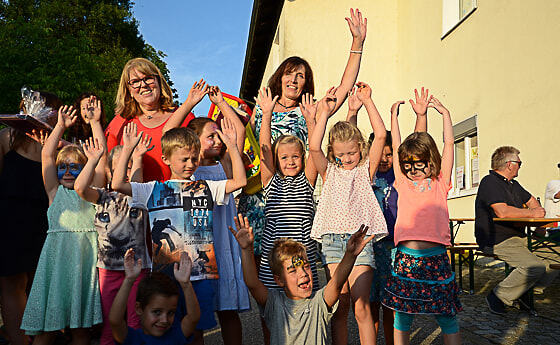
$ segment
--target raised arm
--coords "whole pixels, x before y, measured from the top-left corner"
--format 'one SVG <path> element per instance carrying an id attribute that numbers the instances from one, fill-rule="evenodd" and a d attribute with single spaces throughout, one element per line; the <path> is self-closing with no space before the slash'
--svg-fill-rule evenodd
<path id="1" fill-rule="evenodd" d="M 198 80 L 200 81 L 194 83 L 190 90 L 186 100 L 181 106 L 175 110 L 164 126 L 162 131 L 162 135 L 166 133 L 169 129 L 180 127 L 183 122 L 188 115 L 192 110 L 204 97 L 209 92 L 208 87 L 203 79 Z"/>
<path id="2" fill-rule="evenodd" d="M 421 90 L 421 95 L 419 96 L 417 89 L 414 90 L 415 94 L 415 101 L 408 99 L 417 117 L 416 120 L 414 132 L 427 132 L 427 111 L 429 100 L 429 90 L 422 87 Z"/>
<path id="3" fill-rule="evenodd" d="M 347 96 L 349 91 L 353 88 L 357 78 L 360 66 L 363 48 L 363 44 L 365 40 L 367 31 L 367 18 L 362 18 L 362 14 L 357 8 L 356 10 L 350 9 L 350 17 L 344 18 L 347 22 L 353 38 L 348 61 L 342 77 L 341 82 L 336 91 L 337 102 L 334 111 L 335 112 L 342 106 Z"/>
<path id="4" fill-rule="evenodd" d="M 442 176 L 446 182 L 450 183 L 451 179 L 454 160 L 454 136 L 452 124 L 449 111 L 443 106 L 439 100 L 432 96 L 431 95 L 429 102 L 429 107 L 435 109 L 442 115 L 443 121 L 443 133 L 444 145 L 442 155 L 441 170 Z"/>
<path id="5" fill-rule="evenodd" d="M 127 181 L 127 176 L 128 164 L 132 154 L 138 142 L 142 139 L 143 133 L 137 133 L 137 125 L 131 122 L 125 126 L 122 137 L 123 143 L 123 147 L 116 166 L 114 169 L 112 183 L 111 182 L 112 189 L 129 196 L 132 196 L 132 190 L 130 182 Z"/>
<path id="6" fill-rule="evenodd" d="M 233 178 L 227 180 L 225 188 L 225 193 L 230 193 L 245 186 L 247 181 L 244 165 L 237 146 L 236 137 L 236 131 L 233 125 L 228 119 L 224 118 L 222 122 L 222 130 L 216 130 L 219 136 L 226 146 L 231 158 L 232 170 Z"/>
<path id="7" fill-rule="evenodd" d="M 101 107 L 101 101 L 96 98 L 96 97 L 91 96 L 88 101 L 89 103 L 88 109 L 92 109 L 92 115 L 90 120 L 90 124 L 92 131 L 93 138 L 99 143 L 103 149 L 103 154 L 95 168 L 95 173 L 91 183 L 93 186 L 101 188 L 106 186 L 107 180 L 106 182 L 107 174 L 106 176 L 107 156 L 107 144 L 103 129 L 101 123 L 101 118 L 102 114 Z"/>
<path id="8" fill-rule="evenodd" d="M 74 186 L 76 193 L 83 199 L 92 203 L 97 203 L 99 196 L 98 191 L 91 187 L 92 181 L 96 172 L 96 167 L 100 164 L 102 155 L 104 157 L 104 148 L 97 139 L 88 138 L 82 145 L 84 153 L 88 159 L 87 162 L 76 180 Z"/>
<path id="9" fill-rule="evenodd" d="M 369 157 L 369 171 L 370 181 L 373 179 L 378 167 L 386 140 L 386 129 L 382 119 L 371 97 L 371 88 L 366 83 L 360 82 L 357 83 L 358 89 L 356 93 L 358 98 L 364 105 L 368 114 L 369 120 L 374 132 L 374 139 L 368 153 Z"/>
<path id="10" fill-rule="evenodd" d="M 352 124 L 357 127 L 357 116 L 358 112 L 362 106 L 363 104 L 356 94 L 356 87 L 354 87 L 348 94 L 348 113 L 346 119 L 346 121 L 351 123 Z"/>
<path id="11" fill-rule="evenodd" d="M 308 142 L 313 133 L 315 129 L 316 123 L 316 119 L 318 103 L 313 99 L 313 95 L 307 93 L 302 96 L 302 101 L 299 106 L 302 113 L 306 121 L 308 132 Z M 307 179 L 312 186 L 315 186 L 316 181 L 318 173 L 313 160 L 310 154 L 302 159 L 306 159 L 305 170 L 305 174 Z"/>
<path id="12" fill-rule="evenodd" d="M 251 294 L 258 304 L 263 307 L 266 305 L 268 294 L 268 290 L 260 280 L 259 281 L 254 257 L 253 244 L 254 240 L 253 231 L 249 224 L 248 218 L 239 214 L 238 217 L 234 217 L 235 224 L 237 231 L 230 227 L 229 229 L 236 239 L 241 249 L 241 256 L 244 280 Z"/>
<path id="13" fill-rule="evenodd" d="M 341 261 L 337 267 L 331 279 L 327 284 L 324 291 L 324 301 L 330 309 L 335 304 L 339 297 L 341 290 L 353 268 L 356 259 L 368 242 L 374 238 L 374 234 L 368 238 L 364 238 L 368 229 L 368 227 L 362 224 L 359 230 L 354 233 L 348 241 L 346 251 Z"/>
<path id="14" fill-rule="evenodd" d="M 217 106 L 224 117 L 230 120 L 234 127 L 236 131 L 237 143 L 237 147 L 242 151 L 244 146 L 245 140 L 245 127 L 240 119 L 238 115 L 232 107 L 225 100 L 218 86 L 211 86 L 209 90 L 208 96 L 211 102 Z"/>
<path id="15" fill-rule="evenodd" d="M 320 100 L 317 109 L 317 122 L 309 141 L 309 151 L 315 167 L 324 180 L 327 168 L 328 161 L 324 153 L 321 148 L 321 144 L 325 133 L 327 123 L 329 118 L 335 111 L 337 102 L 336 89 L 333 87 L 328 90 L 326 96 Z"/>
<path id="16" fill-rule="evenodd" d="M 175 279 L 179 282 L 185 298 L 187 313 L 181 321 L 181 328 L 185 337 L 189 337 L 194 332 L 196 324 L 198 323 L 200 316 L 200 311 L 199 304 L 192 285 L 190 281 L 190 276 L 192 268 L 192 261 L 187 252 L 183 251 L 180 257 L 180 262 L 174 264 L 174 273 Z"/>
<path id="17" fill-rule="evenodd" d="M 392 105 L 391 110 L 391 130 L 393 154 L 393 167 L 394 173 L 397 178 L 403 177 L 399 162 L 398 149 L 401 143 L 401 138 L 398 120 L 399 110 L 400 105 L 405 103 L 403 101 L 398 101 Z"/>
<path id="18" fill-rule="evenodd" d="M 260 157 L 261 161 L 261 169 L 260 173 L 262 186 L 266 186 L 270 180 L 274 175 L 276 171 L 272 149 L 271 123 L 272 111 L 279 96 L 272 97 L 270 88 L 264 88 L 259 91 L 258 97 L 254 99 L 259 106 L 263 114 L 262 117 L 261 128 L 259 138 L 259 144 L 261 153 Z"/>
<path id="19" fill-rule="evenodd" d="M 131 169 L 129 173 L 129 181 L 134 182 L 144 182 L 143 177 L 143 157 L 145 153 L 153 149 L 155 147 L 151 143 L 151 137 L 145 134 L 139 141 L 132 153 L 132 165 Z"/>
<path id="20" fill-rule="evenodd" d="M 49 204 L 51 204 L 54 199 L 59 183 L 56 164 L 56 157 L 58 144 L 64 133 L 67 128 L 74 124 L 77 118 L 75 109 L 71 106 L 63 105 L 58 112 L 58 120 L 56 125 L 46 140 L 41 153 L 43 180 L 46 192 L 49 198 Z"/>

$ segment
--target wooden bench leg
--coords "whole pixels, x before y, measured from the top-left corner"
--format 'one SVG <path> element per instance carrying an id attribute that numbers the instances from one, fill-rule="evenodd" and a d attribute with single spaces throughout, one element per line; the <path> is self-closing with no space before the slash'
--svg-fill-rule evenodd
<path id="1" fill-rule="evenodd" d="M 468 253 L 469 275 L 469 293 L 474 295 L 474 254 L 473 250 L 469 249 Z"/>

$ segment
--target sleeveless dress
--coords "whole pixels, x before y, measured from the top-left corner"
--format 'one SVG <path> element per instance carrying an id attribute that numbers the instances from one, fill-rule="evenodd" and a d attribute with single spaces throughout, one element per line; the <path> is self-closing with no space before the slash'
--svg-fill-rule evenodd
<path id="1" fill-rule="evenodd" d="M 261 245 L 262 252 L 259 278 L 267 288 L 281 289 L 275 282 L 270 266 L 269 256 L 273 248 L 275 240 L 282 238 L 290 238 L 305 245 L 313 276 L 313 291 L 318 290 L 319 286 L 316 264 L 316 242 L 310 236 L 314 213 L 313 189 L 303 171 L 293 177 L 281 177 L 276 173 L 264 189 L 266 202 L 265 206 L 266 224 L 263 234 Z"/>
<path id="2" fill-rule="evenodd" d="M 46 214 L 48 207 L 48 198 L 44 189 L 42 178 L 41 163 L 26 158 L 12 150 L 5 154 L 3 168 L 0 174 L 0 217 L 3 223 L 0 229 L 0 235 L 2 239 L 0 243 L 0 276 L 8 276 L 25 272 L 30 272 L 36 269 L 43 244 L 45 240 L 48 227 Z"/>
<path id="3" fill-rule="evenodd" d="M 237 215 L 233 195 L 229 194 L 230 199 L 228 205 L 215 205 L 213 215 L 213 227 L 214 245 L 219 273 L 218 286 L 216 290 L 216 310 L 235 310 L 240 311 L 250 309 L 250 305 L 248 289 L 243 279 L 243 273 L 241 263 L 241 255 L 240 248 L 236 240 L 229 230 L 229 226 L 235 228 L 233 217 Z M 194 175 L 196 180 L 213 180 L 211 181 L 228 180 L 220 161 L 218 164 L 210 166 L 199 166 L 196 170 Z"/>
<path id="4" fill-rule="evenodd" d="M 30 335 L 67 328 L 87 328 L 102 322 L 102 312 L 96 266 L 97 256 L 97 233 L 94 225 L 95 209 L 92 204 L 81 199 L 74 190 L 59 186 L 53 201 L 47 212 L 49 228 L 46 240 L 42 250 L 37 269 L 23 318 L 21 328 Z"/>

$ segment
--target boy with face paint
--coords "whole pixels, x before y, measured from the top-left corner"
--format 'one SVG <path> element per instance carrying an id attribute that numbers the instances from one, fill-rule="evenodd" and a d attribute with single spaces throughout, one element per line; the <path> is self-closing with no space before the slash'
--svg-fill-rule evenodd
<path id="1" fill-rule="evenodd" d="M 247 217 L 240 215 L 235 220 L 237 231 L 230 227 L 230 231 L 234 234 L 242 250 L 242 264 L 245 283 L 261 309 L 261 313 L 271 333 L 271 345 L 290 344 L 326 344 L 327 338 L 327 326 L 337 308 L 339 295 L 352 269 L 356 259 L 366 245 L 374 236 L 365 237 L 368 228 L 363 225 L 348 240 L 345 254 L 328 284 L 317 292 L 313 292 L 313 284 L 310 266 L 307 258 L 305 246 L 295 241 L 288 239 L 277 240 L 271 253 L 270 263 L 276 283 L 283 288 L 283 291 L 267 289 L 258 278 L 253 252 L 253 233 Z M 289 335 L 286 329 L 290 329 Z"/>

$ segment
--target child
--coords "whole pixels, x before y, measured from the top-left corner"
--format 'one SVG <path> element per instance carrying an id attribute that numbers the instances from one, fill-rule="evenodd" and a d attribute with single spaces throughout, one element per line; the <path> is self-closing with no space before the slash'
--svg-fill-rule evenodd
<path id="1" fill-rule="evenodd" d="M 228 205 L 214 205 L 213 216 L 213 237 L 219 276 L 216 289 L 216 311 L 220 323 L 222 339 L 226 345 L 242 345 L 242 325 L 237 311 L 250 310 L 250 304 L 248 291 L 243 279 L 239 246 L 227 228 L 233 225 L 233 218 L 237 213 L 233 195 L 229 195 Z M 224 180 L 232 176 L 232 170 L 230 154 L 224 150 L 224 146 L 218 135 L 218 125 L 212 119 L 205 117 L 194 118 L 187 126 L 196 133 L 201 142 L 200 163 L 194 175 L 197 180 Z M 243 148 L 245 138 L 245 128 L 235 112 L 224 99 L 218 87 L 212 86 L 208 95 L 210 99 L 220 110 L 224 116 L 234 124 L 237 138 L 237 148 Z"/>
<path id="2" fill-rule="evenodd" d="M 147 214 L 144 210 L 138 208 L 130 207 L 129 203 L 131 198 L 123 194 L 105 189 L 97 189 L 90 186 L 94 171 L 104 153 L 105 140 L 103 136 L 101 142 L 91 139 L 85 142 L 83 147 L 88 160 L 82 171 L 75 183 L 75 190 L 81 198 L 96 205 L 95 225 L 98 235 L 98 256 L 97 263 L 104 322 L 100 341 L 102 345 L 114 344 L 108 317 L 111 306 L 119 288 L 125 278 L 124 269 L 124 253 L 129 248 L 133 248 L 137 256 L 143 261 L 143 270 L 132 287 L 128 302 L 128 325 L 136 329 L 140 327 L 140 320 L 135 312 L 136 290 L 139 282 L 151 267 L 151 262 L 146 244 Z M 141 181 L 142 165 L 142 155 L 150 149 L 150 140 L 147 136 L 140 140 L 133 154 L 132 165 L 129 175 L 132 181 Z M 114 146 L 109 157 L 109 166 L 111 173 L 119 157 L 123 146 Z M 136 128 L 135 123 L 130 123 L 126 126 L 131 130 Z"/>
<path id="3" fill-rule="evenodd" d="M 259 93 L 257 103 L 262 112 L 262 120 L 259 140 L 261 152 L 261 179 L 264 190 L 266 223 L 261 242 L 261 259 L 259 273 L 259 279 L 268 288 L 281 289 L 276 283 L 270 266 L 269 257 L 276 240 L 280 238 L 290 238 L 303 244 L 306 248 L 315 289 L 319 287 L 316 265 L 316 243 L 310 238 L 312 224 L 315 211 L 313 195 L 317 172 L 311 159 L 305 159 L 305 143 L 295 136 L 291 135 L 281 135 L 271 146 L 271 121 L 273 108 L 279 96 L 272 97 L 270 88 L 263 88 Z M 321 111 L 333 111 L 336 101 L 321 105 Z M 310 126 L 310 133 L 314 129 Z M 325 105 L 331 105 L 330 109 Z M 326 103 L 326 99 L 321 102 Z"/>
<path id="4" fill-rule="evenodd" d="M 196 295 L 201 307 L 201 317 L 195 333 L 195 342 L 202 342 L 202 330 L 213 328 L 216 324 L 214 317 L 214 291 L 211 279 L 217 279 L 218 275 L 212 233 L 213 204 L 226 204 L 229 200 L 228 194 L 246 185 L 245 169 L 237 148 L 235 130 L 227 119 L 224 118 L 223 131 L 216 131 L 228 148 L 232 161 L 233 178 L 219 181 L 201 180 L 193 180 L 192 177 L 198 165 L 200 150 L 200 141 L 192 130 L 185 128 L 174 128 L 165 133 L 161 141 L 163 156 L 163 162 L 169 166 L 171 173 L 171 180 L 164 182 L 154 181 L 146 183 L 125 182 L 126 167 L 133 150 L 140 139 L 136 132 L 125 130 L 123 134 L 123 148 L 112 183 L 113 189 L 132 197 L 134 206 L 148 209 L 154 245 L 154 268 L 170 275 L 173 262 L 177 262 L 180 251 L 187 250 L 194 259 L 194 263 L 191 278 Z M 179 315 L 184 312 L 180 306 Z"/>
<path id="5" fill-rule="evenodd" d="M 106 124 L 106 118 L 102 102 L 96 94 L 91 92 L 86 92 L 79 95 L 74 102 L 74 108 L 77 109 L 79 115 L 75 124 L 68 130 L 68 140 L 71 142 L 76 143 L 81 140 L 85 140 L 93 135 L 92 134 L 90 123 L 90 120 L 95 117 L 100 119 L 101 126 L 104 128 Z"/>
<path id="6" fill-rule="evenodd" d="M 383 216 L 371 187 L 371 180 L 377 169 L 385 139 L 386 131 L 382 120 L 371 98 L 371 89 L 367 84 L 359 82 L 357 94 L 365 106 L 376 137 L 368 153 L 366 144 L 359 129 L 344 120 L 336 123 L 330 131 L 327 158 L 320 148 L 328 119 L 328 113 L 324 113 L 319 117 L 313 134 L 310 141 L 310 152 L 316 167 L 323 179 L 324 183 L 311 235 L 322 242 L 322 252 L 329 276 L 334 272 L 341 259 L 341 254 L 354 229 L 362 222 L 370 228 L 370 234 L 375 234 L 376 240 L 387 235 L 386 225 Z M 334 344 L 347 344 L 347 316 L 349 309 L 349 299 L 351 295 L 362 344 L 374 344 L 376 338 L 369 303 L 369 291 L 371 284 L 374 265 L 372 244 L 369 244 L 358 258 L 341 295 L 341 305 L 334 317 L 332 327 Z M 329 93 L 335 94 L 332 88 Z"/>
<path id="7" fill-rule="evenodd" d="M 434 314 L 442 330 L 445 344 L 460 344 L 459 329 L 455 314 L 462 309 L 458 296 L 458 291 L 447 255 L 445 246 L 450 244 L 449 219 L 447 204 L 447 194 L 451 187 L 454 143 L 453 130 L 449 112 L 433 95 L 429 98 L 427 102 L 411 103 L 418 108 L 432 107 L 443 115 L 443 135 L 444 141 L 443 156 L 439 154 L 436 144 L 427 132 L 416 132 L 408 136 L 402 144 L 397 116 L 400 102 L 395 103 L 391 110 L 391 127 L 393 151 L 398 151 L 398 159 L 393 166 L 395 177 L 394 185 L 399 194 L 398 203 L 398 213 L 395 226 L 394 239 L 397 247 L 391 275 L 386 285 L 386 294 L 382 303 L 386 306 L 396 311 L 394 323 L 395 333 L 395 344 L 408 344 L 414 314 Z M 418 114 L 426 111 L 415 109 Z"/>
<path id="8" fill-rule="evenodd" d="M 174 277 L 179 283 L 185 298 L 188 312 L 180 321 L 180 325 L 174 322 L 174 318 L 177 307 L 179 292 L 176 285 L 170 278 L 163 274 L 155 272 L 143 278 L 138 287 L 135 309 L 141 321 L 141 329 L 135 329 L 128 327 L 125 318 L 125 313 L 127 309 L 127 301 L 130 297 L 131 291 L 143 269 L 142 259 L 135 260 L 135 250 L 131 248 L 126 251 L 124 261 L 125 277 L 112 305 L 109 316 L 114 339 L 120 344 L 150 344 L 175 345 L 190 343 L 191 337 L 200 316 L 200 309 L 190 281 L 190 275 L 192 267 L 192 261 L 186 252 L 182 252 L 180 256 L 180 263 L 174 263 Z"/>
<path id="9" fill-rule="evenodd" d="M 47 139 L 42 151 L 42 169 L 44 185 L 49 201 L 48 217 L 49 227 L 46 240 L 42 250 L 29 299 L 32 303 L 27 303 L 21 327 L 28 334 L 36 335 L 34 343 L 39 344 L 49 343 L 53 339 L 54 331 L 70 327 L 74 344 L 89 344 L 90 333 L 88 328 L 102 322 L 102 316 L 97 273 L 95 269 L 95 261 L 97 254 L 97 238 L 94 224 L 95 210 L 93 205 L 81 199 L 74 190 L 74 184 L 86 161 L 86 157 L 79 146 L 73 145 L 66 146 L 55 156 L 57 146 L 65 130 L 76 122 L 76 111 L 70 105 L 59 108 L 57 124 Z M 99 121 L 92 121 L 92 129 L 94 136 L 98 139 L 104 135 Z M 104 178 L 104 169 L 95 174 Z"/>
<path id="10" fill-rule="evenodd" d="M 306 253 L 307 249 L 303 244 L 289 239 L 282 239 L 275 242 L 271 255 L 271 264 L 275 281 L 284 290 L 268 289 L 258 278 L 253 252 L 253 234 L 247 217 L 243 218 L 240 213 L 235 219 L 237 231 L 230 227 L 242 249 L 242 260 L 245 281 L 252 295 L 261 309 L 262 314 L 271 333 L 271 345 L 290 344 L 326 344 L 327 336 L 327 325 L 338 305 L 338 299 L 342 288 L 348 278 L 353 265 L 357 257 L 366 245 L 374 236 L 364 239 L 368 227 L 363 225 L 349 238 L 343 258 L 326 286 L 318 291 L 314 291 L 309 262 Z"/>

